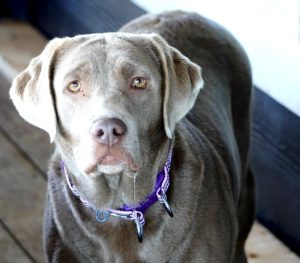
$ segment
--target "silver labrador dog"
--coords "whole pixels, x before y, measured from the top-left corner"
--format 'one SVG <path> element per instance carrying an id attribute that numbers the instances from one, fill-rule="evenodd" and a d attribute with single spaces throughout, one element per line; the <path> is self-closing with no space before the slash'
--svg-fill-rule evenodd
<path id="1" fill-rule="evenodd" d="M 143 16 L 127 24 L 117 33 L 82 35 L 71 38 L 53 39 L 46 47 L 14 81 L 9 94 L 21 116 L 30 123 L 48 132 L 56 147 L 50 164 L 47 202 L 45 214 L 44 233 L 45 252 L 48 262 L 246 262 L 244 243 L 253 221 L 253 183 L 248 163 L 252 82 L 249 62 L 242 48 L 232 36 L 220 26 L 196 14 L 177 11 Z"/>

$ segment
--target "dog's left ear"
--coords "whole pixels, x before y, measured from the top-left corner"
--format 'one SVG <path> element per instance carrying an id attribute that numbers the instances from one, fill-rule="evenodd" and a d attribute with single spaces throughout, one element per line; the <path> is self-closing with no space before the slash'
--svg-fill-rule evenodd
<path id="1" fill-rule="evenodd" d="M 179 121 L 190 111 L 194 104 L 198 94 L 204 83 L 201 74 L 201 68 L 196 64 L 192 62 L 178 50 L 170 46 L 163 38 L 156 34 L 151 34 L 150 37 L 156 52 L 160 58 L 163 75 L 163 87 L 164 91 L 163 106 L 163 114 L 165 131 L 167 136 L 171 139 L 177 122 Z"/>
<path id="2" fill-rule="evenodd" d="M 56 134 L 56 116 L 54 108 L 54 104 L 51 92 L 51 78 L 53 67 L 53 62 L 55 54 L 64 41 L 63 39 L 54 39 L 48 44 L 40 55 L 32 59 L 28 67 L 14 79 L 10 91 L 10 96 L 16 108 L 21 116 L 30 123 L 48 132 L 51 142 L 53 141 Z"/>

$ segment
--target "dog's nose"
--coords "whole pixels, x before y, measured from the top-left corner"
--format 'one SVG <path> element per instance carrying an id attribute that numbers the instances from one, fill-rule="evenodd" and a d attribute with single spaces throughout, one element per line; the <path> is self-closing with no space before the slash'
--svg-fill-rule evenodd
<path id="1" fill-rule="evenodd" d="M 98 141 L 103 144 L 111 145 L 115 143 L 121 139 L 126 133 L 127 129 L 125 124 L 121 120 L 114 118 L 108 118 L 110 119 L 106 119 L 94 122 L 90 130 L 91 135 Z"/>

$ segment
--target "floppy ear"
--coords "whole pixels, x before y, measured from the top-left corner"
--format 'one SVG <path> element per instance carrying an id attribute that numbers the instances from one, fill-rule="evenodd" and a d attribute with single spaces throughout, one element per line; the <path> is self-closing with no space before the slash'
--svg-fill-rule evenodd
<path id="1" fill-rule="evenodd" d="M 53 67 L 53 62 L 56 51 L 62 45 L 63 41 L 62 39 L 54 39 L 48 44 L 40 55 L 32 59 L 28 67 L 15 78 L 10 89 L 10 96 L 16 108 L 21 116 L 30 123 L 48 132 L 50 138 L 50 142 L 53 142 L 56 132 L 56 116 L 54 106 L 54 102 L 52 98 L 51 85 L 51 78 Z"/>
<path id="2" fill-rule="evenodd" d="M 171 139 L 177 122 L 179 121 L 190 111 L 194 104 L 200 89 L 203 87 L 204 82 L 201 75 L 201 68 L 196 64 L 192 62 L 178 50 L 170 46 L 163 38 L 156 34 L 151 34 L 152 42 L 156 49 L 160 59 L 163 73 L 164 98 L 163 99 L 163 113 L 165 133 Z"/>

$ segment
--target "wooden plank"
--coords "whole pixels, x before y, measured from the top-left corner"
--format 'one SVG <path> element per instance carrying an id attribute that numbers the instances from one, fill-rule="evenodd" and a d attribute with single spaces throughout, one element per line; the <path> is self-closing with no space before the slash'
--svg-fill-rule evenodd
<path id="1" fill-rule="evenodd" d="M 32 159 L 38 168 L 45 171 L 47 171 L 48 161 L 52 148 L 49 143 L 49 139 L 46 133 L 41 131 L 27 123 L 19 116 L 11 102 L 8 94 L 10 86 L 12 75 L 24 69 L 28 64 L 32 57 L 38 55 L 46 44 L 47 40 L 32 27 L 26 23 L 21 23 L 10 21 L 5 21 L 0 23 L 0 107 L 0 122 L 1 128 L 10 138 L 23 153 L 23 155 L 27 155 L 29 159 Z"/>
<path id="2" fill-rule="evenodd" d="M 26 67 L 32 57 L 40 53 L 46 41 L 31 27 L 27 24 L 23 25 L 18 23 L 7 23 L 0 25 L 0 53 L 2 57 L 2 64 L 7 66 L 0 68 L 0 143 L 1 147 L 0 154 L 0 158 L 1 172 L 0 170 L 1 183 L 4 187 L 0 187 L 0 214 L 2 219 L 20 242 L 23 247 L 33 256 L 36 262 L 44 262 L 42 247 L 42 229 L 44 198 L 46 190 L 46 183 L 42 176 L 46 177 L 47 164 L 51 149 L 49 146 L 49 138 L 45 133 L 30 125 L 20 118 L 9 98 L 8 94 L 10 83 L 2 74 L 9 78 L 15 73 Z M 3 254 L 8 258 L 8 262 L 15 262 L 14 257 L 7 252 Z"/>
<path id="3" fill-rule="evenodd" d="M 46 38 L 41 35 L 40 33 L 27 23 L 18 22 L 14 21 L 2 21 L 0 24 L 0 53 L 4 61 L 6 61 L 17 73 L 25 69 L 31 59 L 39 54 L 47 42 Z"/>
<path id="4" fill-rule="evenodd" d="M 248 257 L 249 263 L 300 263 L 300 259 L 292 252 L 281 242 L 277 239 L 264 227 L 260 224 L 256 222 L 253 227 L 250 235 L 247 241 L 246 245 L 246 249 Z"/>
<path id="5" fill-rule="evenodd" d="M 38 262 L 44 262 L 42 246 L 42 231 L 43 211 L 44 199 L 46 191 L 46 182 L 27 160 L 21 156 L 15 147 L 6 140 L 4 136 L 0 132 L 0 143 L 1 147 L 0 156 L 0 176 L 1 180 L 0 197 L 0 211 L 2 220 L 34 258 Z"/>
<path id="6" fill-rule="evenodd" d="M 32 159 L 36 165 L 40 170 L 47 171 L 48 162 L 52 149 L 49 142 L 49 138 L 47 134 L 25 122 L 18 114 L 8 96 L 9 84 L 2 76 L 0 72 L 0 126 L 3 131 L 14 141 L 19 148 L 20 151 L 23 151 L 24 155 L 28 155 L 28 158 Z"/>
<path id="7" fill-rule="evenodd" d="M 13 258 L 13 263 L 31 263 L 32 261 L 26 254 L 16 243 L 13 238 L 9 235 L 5 228 L 0 223 L 0 247 L 1 263 L 11 263 Z"/>

